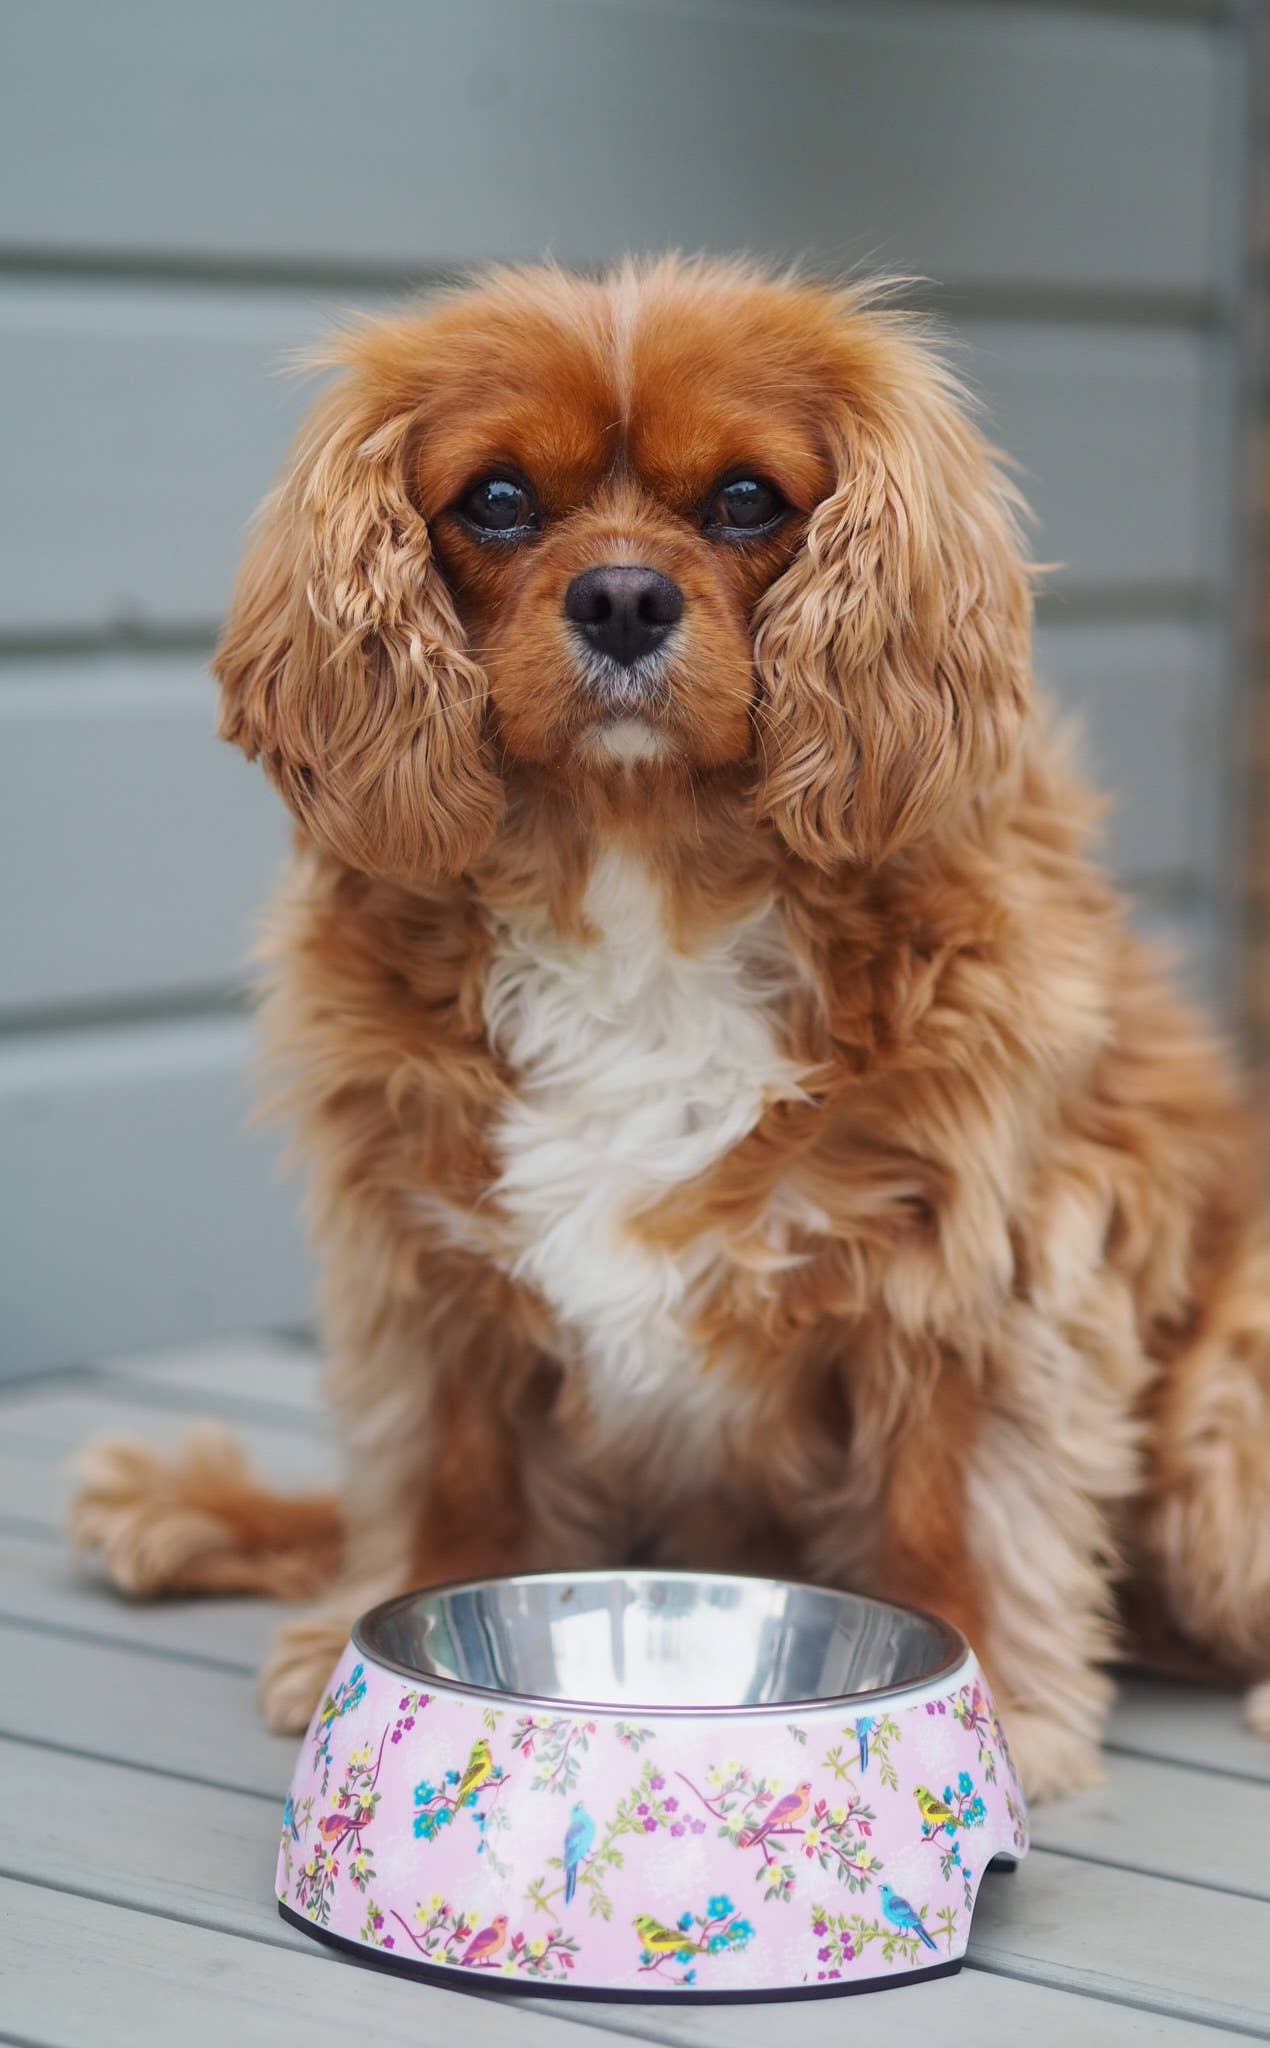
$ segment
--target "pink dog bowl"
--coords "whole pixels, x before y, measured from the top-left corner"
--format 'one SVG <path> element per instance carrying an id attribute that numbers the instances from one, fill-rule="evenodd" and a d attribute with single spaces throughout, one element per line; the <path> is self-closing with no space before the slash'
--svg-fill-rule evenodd
<path id="1" fill-rule="evenodd" d="M 978 1886 L 991 1863 L 1013 1866 L 1028 1847 L 1025 1807 L 998 1716 L 964 1638 L 923 1612 L 809 1586 L 743 1577 L 599 1572 L 492 1580 L 423 1591 L 380 1605 L 361 1620 L 306 1737 L 285 1809 L 276 1884 L 283 1917 L 356 1956 L 442 1979 L 559 1995 L 711 2000 L 835 1994 L 957 1971 L 964 1955 Z"/>

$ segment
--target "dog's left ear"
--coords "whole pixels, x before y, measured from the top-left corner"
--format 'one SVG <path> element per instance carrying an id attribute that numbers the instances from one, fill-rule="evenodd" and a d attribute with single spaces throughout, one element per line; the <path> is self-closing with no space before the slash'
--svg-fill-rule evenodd
<path id="1" fill-rule="evenodd" d="M 830 495 L 813 512 L 800 554 L 766 594 L 756 617 L 755 658 L 764 704 L 760 730 L 765 769 L 759 807 L 798 856 L 825 868 L 842 861 L 872 865 L 936 825 L 952 804 L 1000 774 L 1016 750 L 1030 696 L 1030 583 L 1015 531 L 1015 496 L 937 361 L 889 316 L 855 316 L 854 368 L 847 365 L 831 428 L 836 480 Z"/>

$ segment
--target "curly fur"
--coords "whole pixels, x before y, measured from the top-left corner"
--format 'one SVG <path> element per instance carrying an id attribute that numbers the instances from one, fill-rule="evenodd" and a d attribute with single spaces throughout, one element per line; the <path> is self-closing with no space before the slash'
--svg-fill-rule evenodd
<path id="1" fill-rule="evenodd" d="M 1134 939 L 1088 852 L 1093 802 L 1032 699 L 1028 583 L 1012 489 L 918 325 L 854 292 L 672 260 L 586 281 L 549 269 L 498 274 L 423 311 L 354 332 L 261 524 L 218 656 L 226 736 L 262 760 L 297 819 L 295 858 L 271 919 L 265 1027 L 282 1107 L 310 1169 L 337 1429 L 347 1460 L 340 1576 L 325 1610 L 286 1631 L 265 1674 L 265 1711 L 283 1725 L 305 1717 L 353 1610 L 429 1578 L 638 1558 L 797 1572 L 935 1606 L 967 1630 L 992 1674 L 1035 1792 L 1092 1775 L 1122 1608 L 1169 1652 L 1270 1672 L 1270 1258 L 1246 1113 L 1222 1052 Z M 87 1466 L 75 1524 L 126 1590 L 295 1584 L 335 1567 L 329 1503 L 274 1503 L 214 1445 L 177 1468 L 115 1448 Z M 680 582 L 685 610 L 643 693 L 625 677 L 606 711 L 603 674 L 570 637 L 561 596 L 580 568 L 645 561 Z M 542 530 L 518 548 L 476 541 L 453 510 L 474 477 L 513 462 L 539 493 Z M 741 466 L 774 479 L 790 509 L 773 535 L 729 546 L 700 523 L 719 478 Z"/>

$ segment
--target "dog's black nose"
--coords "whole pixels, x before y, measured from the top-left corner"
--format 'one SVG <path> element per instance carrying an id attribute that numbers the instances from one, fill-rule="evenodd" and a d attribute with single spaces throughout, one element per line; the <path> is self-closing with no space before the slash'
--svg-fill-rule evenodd
<path id="1" fill-rule="evenodd" d="M 572 579 L 564 598 L 564 613 L 591 646 L 623 666 L 631 666 L 658 647 L 684 612 L 682 589 L 669 577 L 653 569 L 638 566 L 608 565 L 587 570 Z"/>

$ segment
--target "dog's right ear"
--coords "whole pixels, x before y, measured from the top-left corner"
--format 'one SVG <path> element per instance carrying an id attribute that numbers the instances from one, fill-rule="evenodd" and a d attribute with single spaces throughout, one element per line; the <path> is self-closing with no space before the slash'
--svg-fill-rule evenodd
<path id="1" fill-rule="evenodd" d="M 297 818 L 318 841 L 356 869 L 407 880 L 458 872 L 490 841 L 501 814 L 504 797 L 485 740 L 486 680 L 467 652 L 453 602 L 434 558 L 426 522 L 411 499 L 406 472 L 418 439 L 410 412 L 386 413 L 355 372 L 318 400 L 278 487 L 262 508 L 213 666 L 222 687 L 221 734 L 262 763 Z"/>

